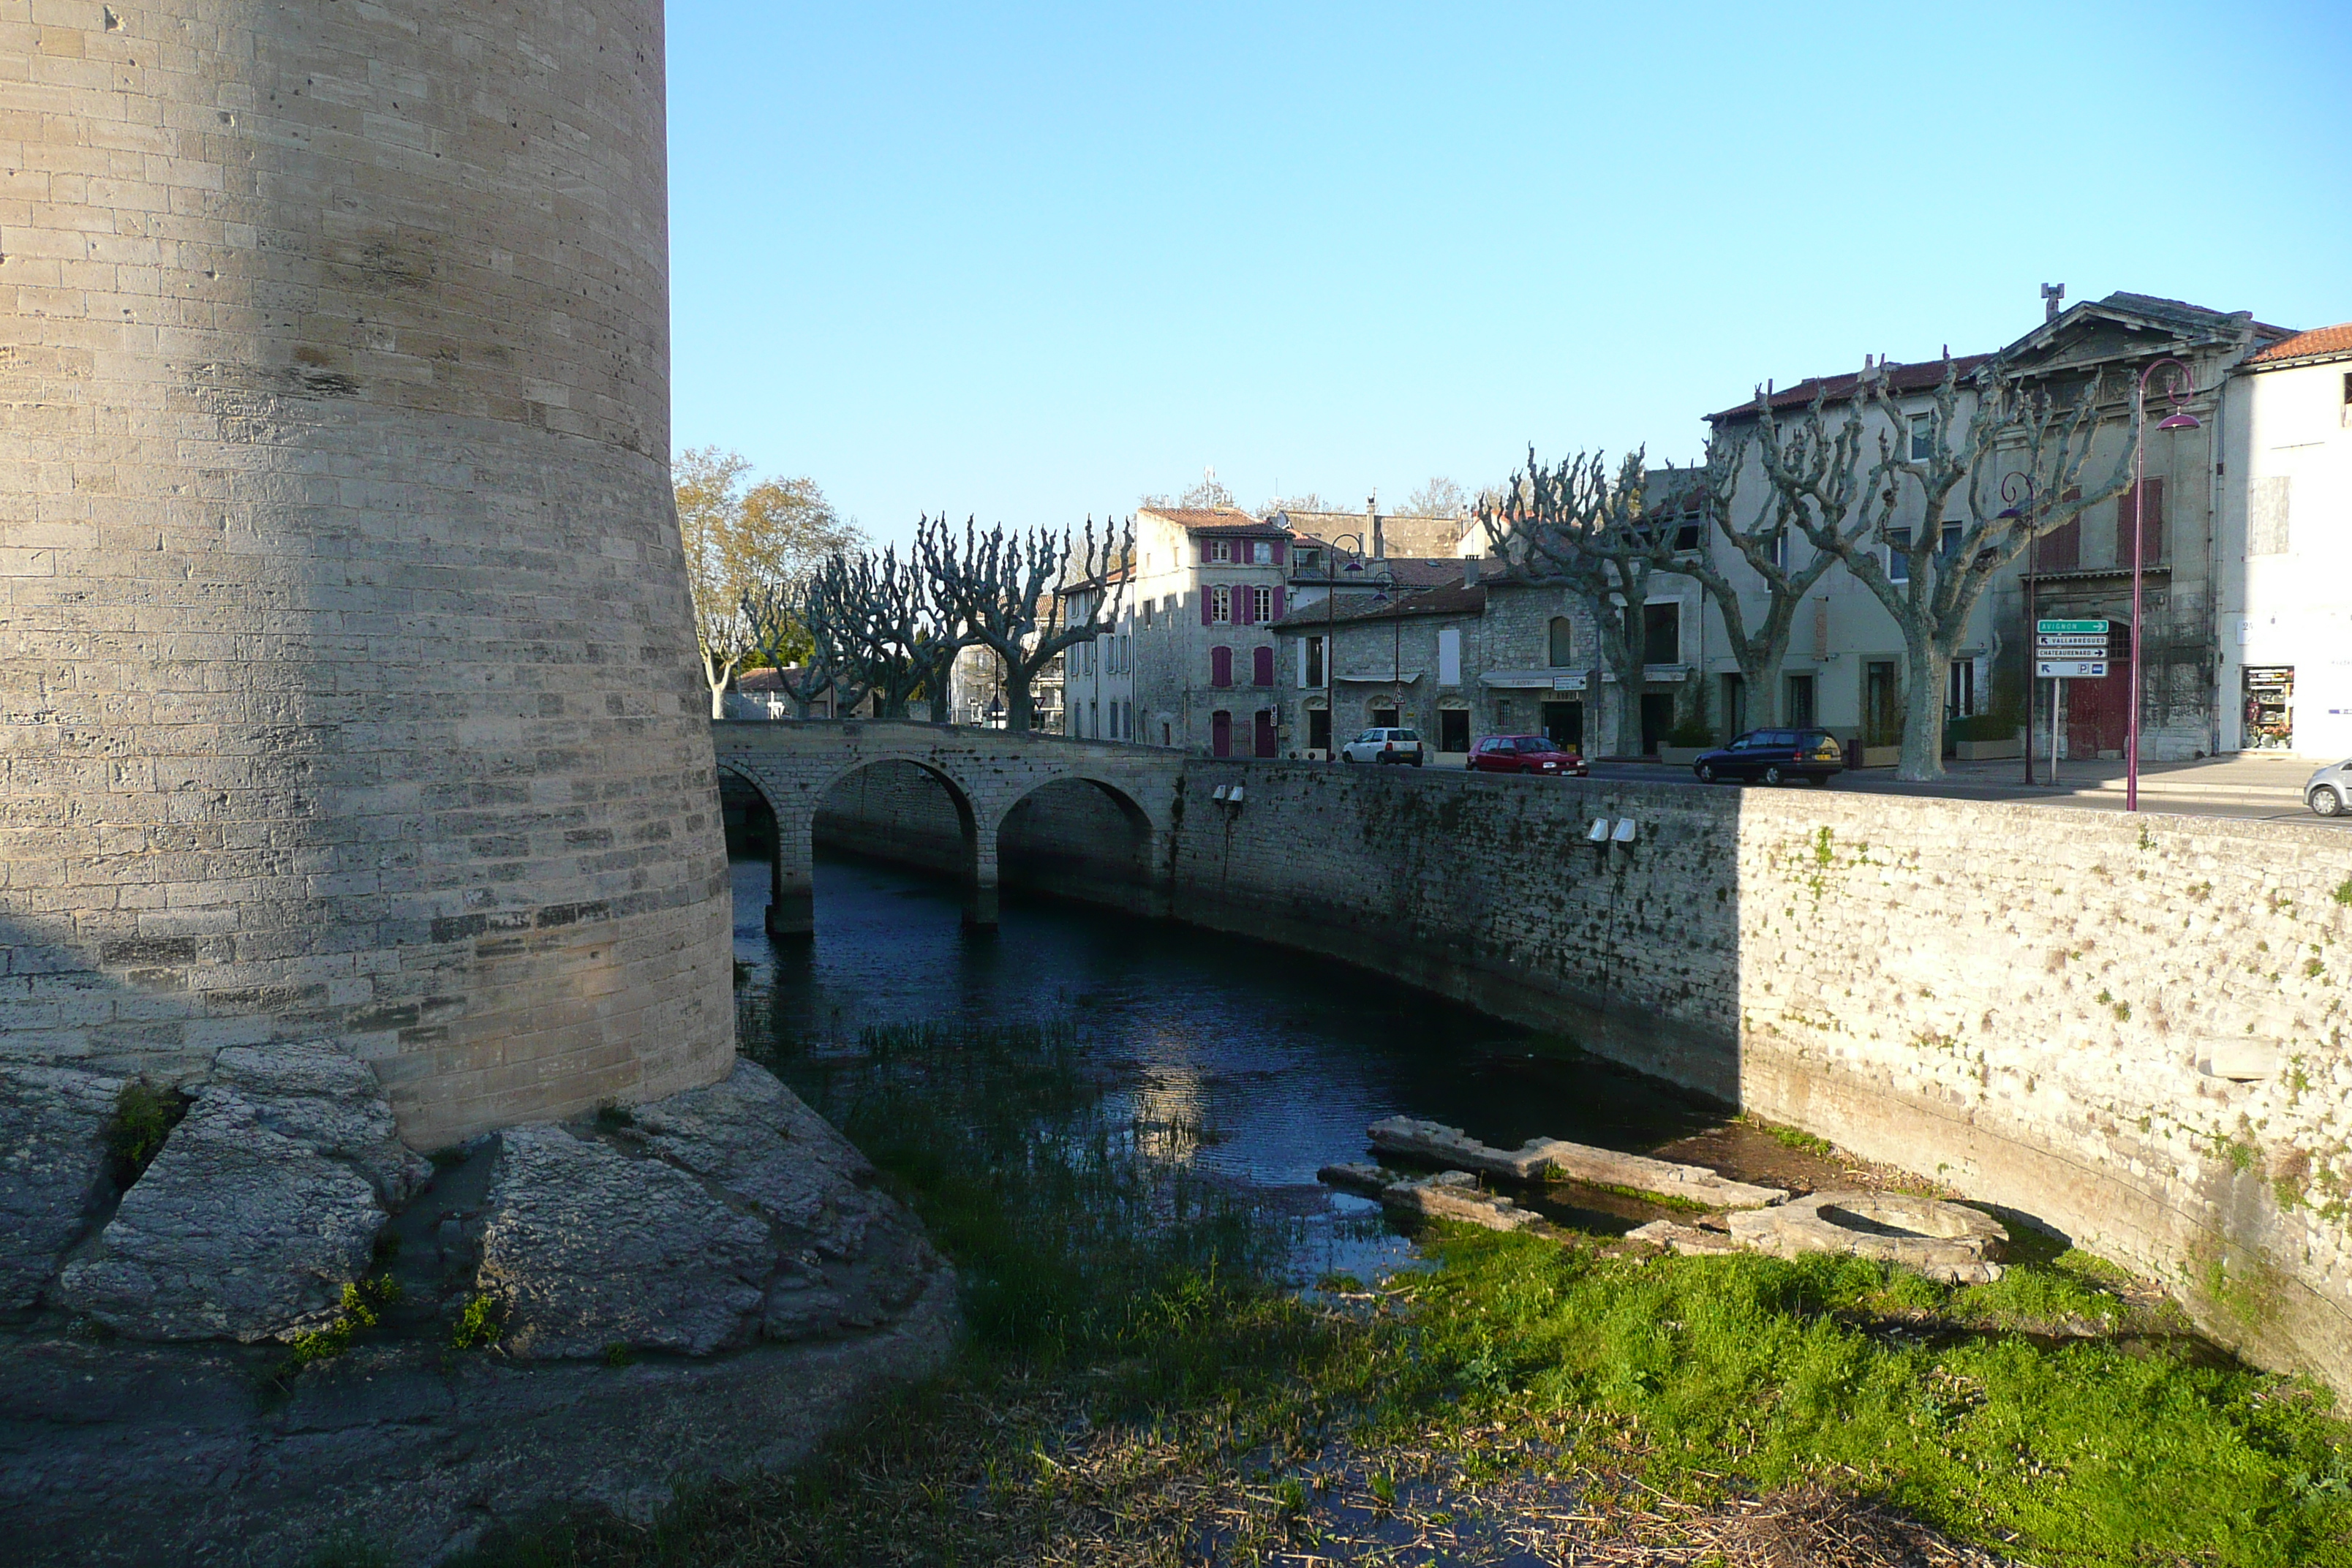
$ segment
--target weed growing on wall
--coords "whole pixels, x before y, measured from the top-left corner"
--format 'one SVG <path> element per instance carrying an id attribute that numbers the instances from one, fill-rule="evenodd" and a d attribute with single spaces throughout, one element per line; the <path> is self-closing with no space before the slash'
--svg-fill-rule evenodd
<path id="1" fill-rule="evenodd" d="M 191 1100 L 173 1088 L 157 1085 L 142 1078 L 126 1081 L 118 1094 L 115 1110 L 104 1131 L 106 1145 L 115 1169 L 118 1185 L 127 1186 L 140 1176 L 162 1148 L 170 1132 L 185 1115 Z"/>

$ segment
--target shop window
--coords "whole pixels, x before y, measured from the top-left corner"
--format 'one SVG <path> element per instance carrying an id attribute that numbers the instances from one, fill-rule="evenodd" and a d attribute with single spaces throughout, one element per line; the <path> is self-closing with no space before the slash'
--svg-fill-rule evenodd
<path id="1" fill-rule="evenodd" d="M 1568 616 L 1555 616 L 1550 620 L 1549 629 L 1548 663 L 1550 668 L 1559 668 L 1570 667 L 1573 663 L 1574 650 L 1573 625 Z"/>
<path id="2" fill-rule="evenodd" d="M 1680 631 L 1682 605 L 1677 601 L 1646 605 L 1643 608 L 1643 661 L 1649 665 L 1673 665 L 1680 662 L 1681 652 Z"/>

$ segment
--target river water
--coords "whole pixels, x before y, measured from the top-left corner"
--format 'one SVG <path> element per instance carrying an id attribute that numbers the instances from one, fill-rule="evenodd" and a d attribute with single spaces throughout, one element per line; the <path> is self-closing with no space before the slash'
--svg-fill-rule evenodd
<path id="1" fill-rule="evenodd" d="M 1006 891 L 995 931 L 965 929 L 957 889 L 915 871 L 820 852 L 815 868 L 815 936 L 772 943 L 761 927 L 769 880 L 764 859 L 734 863 L 736 958 L 750 967 L 745 991 L 766 991 L 782 1030 L 806 1039 L 851 1044 L 866 1026 L 940 1021 L 1074 1021 L 1088 1053 L 1133 1085 L 1131 1112 L 1143 1121 L 1198 1125 L 1201 1146 L 1185 1151 L 1197 1173 L 1304 1222 L 1303 1273 L 1342 1268 L 1365 1279 L 1410 1258 L 1410 1243 L 1378 1221 L 1376 1205 L 1318 1185 L 1318 1166 L 1365 1157 L 1367 1124 L 1397 1113 L 1438 1121 L 1507 1148 L 1539 1134 L 1643 1152 L 1720 1127 L 1721 1114 L 1658 1083 L 1579 1054 L 1565 1042 L 1496 1020 L 1350 965 L 1176 924 Z M 1552 1188 L 1529 1205 L 1585 1228 L 1614 1232 L 1663 1212 L 1626 1199 Z"/>

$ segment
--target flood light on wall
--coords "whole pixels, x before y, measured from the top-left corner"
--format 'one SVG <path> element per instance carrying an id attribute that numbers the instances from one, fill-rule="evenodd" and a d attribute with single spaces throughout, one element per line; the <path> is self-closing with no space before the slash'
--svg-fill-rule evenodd
<path id="1" fill-rule="evenodd" d="M 1228 797 L 1228 786 L 1220 784 L 1213 790 L 1213 799 L 1218 802 L 1224 802 Z"/>
<path id="2" fill-rule="evenodd" d="M 1236 784 L 1231 787 L 1230 793 L 1226 797 L 1229 805 L 1238 806 L 1244 803 L 1244 785 Z"/>
<path id="3" fill-rule="evenodd" d="M 1613 842 L 1621 844 L 1632 844 L 1636 838 L 1636 825 L 1633 819 L 1625 818 L 1617 820 L 1612 838 Z"/>
<path id="4" fill-rule="evenodd" d="M 1588 841 L 1598 844 L 1607 842 L 1610 833 L 1609 818 L 1594 818 L 1588 832 Z"/>

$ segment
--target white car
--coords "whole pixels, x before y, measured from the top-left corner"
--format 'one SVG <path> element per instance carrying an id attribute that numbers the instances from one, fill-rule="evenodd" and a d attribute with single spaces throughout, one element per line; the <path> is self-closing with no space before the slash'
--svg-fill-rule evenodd
<path id="1" fill-rule="evenodd" d="M 1339 749 L 1342 762 L 1423 765 L 1423 743 L 1415 730 L 1404 728 L 1372 728 L 1365 731 Z"/>
<path id="2" fill-rule="evenodd" d="M 2319 768 L 2305 783 L 2305 795 L 2307 805 L 2316 815 L 2326 817 L 2336 816 L 2352 809 L 2352 759 Z"/>

